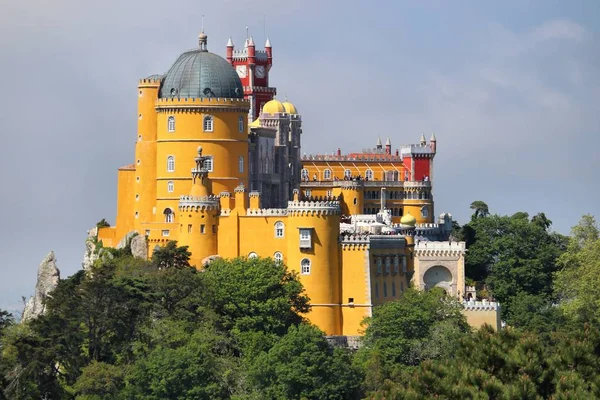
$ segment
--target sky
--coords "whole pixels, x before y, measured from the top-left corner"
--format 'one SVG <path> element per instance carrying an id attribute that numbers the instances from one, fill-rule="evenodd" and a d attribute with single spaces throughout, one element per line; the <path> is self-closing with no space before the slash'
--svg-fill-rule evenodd
<path id="1" fill-rule="evenodd" d="M 137 79 L 166 71 L 183 51 L 196 47 L 203 14 L 209 50 L 224 56 L 228 36 L 241 48 L 248 29 L 260 49 L 267 34 L 272 43 L 274 59 L 270 77 L 281 99 L 286 97 L 296 105 L 303 117 L 302 151 L 308 154 L 355 151 L 375 145 L 377 137 L 390 138 L 394 149 L 436 132 L 438 151 L 433 174 L 436 212 L 449 211 L 462 225 L 471 217 L 470 202 L 483 199 L 492 213 L 545 212 L 556 231 L 567 234 L 584 213 L 600 216 L 600 158 L 597 154 L 600 142 L 600 2 L 571 0 L 443 1 L 247 1 L 107 0 L 100 2 L 73 0 L 3 1 L 0 17 L 0 70 L 5 95 L 0 98 L 0 176 L 3 186 L 0 203 L 5 215 L 0 228 L 0 308 L 21 311 L 21 297 L 33 294 L 38 265 L 51 249 L 56 253 L 63 278 L 81 268 L 86 231 L 102 218 L 115 222 L 117 167 L 134 162 L 137 114 Z"/>

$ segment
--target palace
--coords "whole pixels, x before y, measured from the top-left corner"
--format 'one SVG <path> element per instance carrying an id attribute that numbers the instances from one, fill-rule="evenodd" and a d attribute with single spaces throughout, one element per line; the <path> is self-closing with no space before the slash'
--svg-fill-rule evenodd
<path id="1" fill-rule="evenodd" d="M 134 164 L 118 168 L 117 212 L 115 225 L 98 230 L 98 239 L 112 248 L 132 231 L 146 237 L 148 253 L 172 240 L 190 247 L 192 265 L 199 269 L 214 257 L 270 257 L 298 273 L 313 306 L 308 318 L 330 336 L 351 337 L 361 334 L 361 320 L 370 315 L 373 306 L 398 298 L 409 285 L 424 289 L 441 286 L 449 295 L 467 299 L 464 312 L 474 327 L 486 322 L 498 327 L 498 304 L 472 301 L 474 290 L 465 286 L 464 267 L 465 243 L 452 240 L 452 216 L 444 212 L 435 221 L 433 194 L 433 162 L 437 149 L 435 135 L 427 142 L 423 135 L 417 144 L 401 146 L 394 151 L 389 137 L 384 147 L 379 139 L 375 148 L 344 155 L 340 149 L 330 155 L 301 155 L 302 118 L 294 104 L 275 100 L 276 89 L 270 86 L 269 77 L 273 56 L 271 44 L 267 38 L 264 50 L 257 50 L 252 38 L 246 39 L 243 49 L 236 50 L 230 38 L 226 48 L 226 59 L 207 51 L 207 35 L 201 32 L 198 47 L 182 53 L 165 75 L 153 75 L 138 82 L 138 126 Z"/>

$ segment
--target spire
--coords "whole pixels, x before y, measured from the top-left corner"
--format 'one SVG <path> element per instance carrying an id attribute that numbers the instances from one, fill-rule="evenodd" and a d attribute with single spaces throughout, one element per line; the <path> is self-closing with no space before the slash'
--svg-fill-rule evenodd
<path id="1" fill-rule="evenodd" d="M 227 43 L 227 47 L 234 47 L 234 45 L 231 37 L 230 36 Z"/>
<path id="2" fill-rule="evenodd" d="M 381 138 L 379 136 L 376 144 L 377 148 L 381 148 L 382 146 Z"/>
<path id="3" fill-rule="evenodd" d="M 426 141 L 424 134 L 422 134 L 420 140 L 421 145 L 425 145 Z"/>
<path id="4" fill-rule="evenodd" d="M 201 33 L 200 33 L 198 37 L 199 45 L 201 51 L 207 51 L 207 36 L 204 32 L 204 15 L 202 15 Z"/>
<path id="5" fill-rule="evenodd" d="M 264 47 L 266 48 L 270 48 L 272 47 L 271 44 L 269 37 L 268 39 L 267 37 L 266 42 Z"/>
<path id="6" fill-rule="evenodd" d="M 391 146 L 391 142 L 390 137 L 387 137 L 386 144 L 385 142 L 386 146 Z"/>
<path id="7" fill-rule="evenodd" d="M 248 46 L 255 46 L 255 44 L 253 40 L 253 38 L 251 35 L 248 41 Z"/>
<path id="8" fill-rule="evenodd" d="M 430 140 L 430 142 L 435 142 L 436 140 L 436 138 L 435 133 L 432 133 Z"/>

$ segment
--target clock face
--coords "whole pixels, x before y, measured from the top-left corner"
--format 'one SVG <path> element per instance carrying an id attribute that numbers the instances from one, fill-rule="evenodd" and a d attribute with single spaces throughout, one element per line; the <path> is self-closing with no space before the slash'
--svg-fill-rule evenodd
<path id="1" fill-rule="evenodd" d="M 265 76 L 265 67 L 263 66 L 257 66 L 256 69 L 256 77 L 259 78 L 264 78 Z"/>
<path id="2" fill-rule="evenodd" d="M 245 65 L 239 65 L 237 66 L 236 67 L 236 71 L 239 77 L 241 78 L 245 78 L 247 75 L 247 70 Z"/>

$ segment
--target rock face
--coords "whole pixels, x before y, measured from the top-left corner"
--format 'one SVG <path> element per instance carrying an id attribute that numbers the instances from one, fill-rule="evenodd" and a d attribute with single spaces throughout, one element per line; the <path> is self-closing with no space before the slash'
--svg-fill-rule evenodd
<path id="1" fill-rule="evenodd" d="M 60 279 L 60 272 L 56 264 L 56 257 L 52 250 L 45 258 L 39 266 L 36 287 L 34 296 L 29 299 L 25 307 L 22 318 L 22 321 L 26 322 L 36 318 L 39 316 L 44 314 L 45 310 L 44 300 L 57 286 Z"/>
<path id="2" fill-rule="evenodd" d="M 82 264 L 82 269 L 85 271 L 89 270 L 95 261 L 99 258 L 99 254 L 96 250 L 96 246 L 95 242 L 98 232 L 98 228 L 95 227 L 87 232 L 88 236 L 85 243 L 86 248 L 83 259 Z"/>
<path id="3" fill-rule="evenodd" d="M 126 234 L 119 242 L 115 248 L 117 249 L 121 249 L 125 248 L 128 244 L 130 244 L 132 239 L 137 236 L 140 235 L 135 231 L 131 231 Z"/>
<path id="4" fill-rule="evenodd" d="M 132 238 L 130 244 L 131 252 L 134 257 L 143 259 L 147 259 L 148 250 L 147 249 L 147 241 L 145 236 L 141 235 L 137 235 Z"/>

